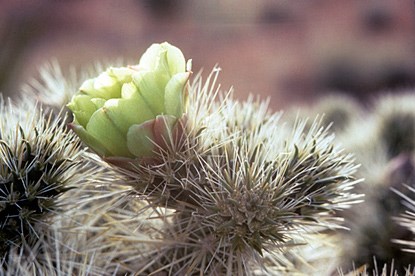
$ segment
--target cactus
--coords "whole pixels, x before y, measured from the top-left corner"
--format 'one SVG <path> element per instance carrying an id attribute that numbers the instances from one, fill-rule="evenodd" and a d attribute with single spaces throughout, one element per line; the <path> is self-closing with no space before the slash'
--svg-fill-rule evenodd
<path id="1" fill-rule="evenodd" d="M 351 142 L 346 147 L 355 151 L 357 159 L 363 166 L 358 175 L 366 179 L 364 184 L 359 186 L 359 192 L 366 194 L 364 203 L 345 213 L 346 225 L 352 230 L 344 233 L 345 246 L 343 260 L 343 268 L 365 266 L 369 269 L 375 269 L 380 272 L 386 266 L 400 274 L 406 273 L 408 266 L 414 263 L 414 255 L 402 250 L 402 245 L 395 242 L 397 240 L 412 240 L 414 236 L 409 230 L 398 224 L 395 218 L 404 212 L 405 207 L 402 203 L 402 198 L 392 191 L 408 197 L 408 190 L 405 186 L 413 187 L 415 178 L 413 154 L 415 137 L 413 131 L 415 124 L 414 116 L 415 98 L 409 94 L 399 94 L 394 96 L 382 96 L 375 104 L 373 109 L 365 116 L 367 120 L 363 127 L 357 128 L 346 137 L 343 141 L 347 141 L 348 136 Z M 353 137 L 360 132 L 366 136 Z"/>
<path id="2" fill-rule="evenodd" d="M 166 140 L 166 148 L 156 152 L 159 162 L 116 166 L 117 162 L 110 162 L 122 174 L 129 178 L 128 182 L 142 198 L 146 199 L 152 208 L 168 208 L 175 213 L 161 213 L 158 218 L 164 222 L 157 228 L 158 236 L 143 242 L 157 245 L 145 255 L 137 244 L 128 244 L 127 252 L 136 252 L 136 257 L 130 257 L 128 272 L 148 274 L 162 272 L 168 274 L 226 274 L 239 275 L 252 274 L 256 271 L 284 271 L 293 269 L 283 254 L 295 245 L 297 234 L 302 231 L 316 231 L 336 226 L 335 211 L 345 208 L 357 198 L 347 191 L 358 182 L 353 176 L 356 169 L 352 156 L 344 153 L 333 142 L 333 136 L 316 120 L 308 131 L 304 131 L 305 122 L 300 120 L 293 129 L 286 128 L 279 122 L 281 115 L 269 113 L 266 102 L 249 100 L 242 103 L 235 101 L 231 95 L 218 94 L 217 80 L 219 69 L 215 68 L 205 83 L 198 75 L 189 88 L 189 106 L 182 124 L 182 138 Z M 133 236 L 143 234 L 127 231 L 123 239 L 134 240 Z"/>
<path id="3" fill-rule="evenodd" d="M 25 256 L 31 252 L 36 257 L 37 248 L 56 216 L 65 211 L 65 201 L 61 198 L 67 192 L 83 182 L 91 173 L 92 169 L 89 162 L 81 162 L 82 151 L 80 142 L 75 135 L 67 132 L 65 121 L 66 115 L 62 113 L 57 118 L 50 112 L 43 110 L 41 106 L 26 102 L 16 105 L 1 99 L 0 106 L 0 175 L 1 179 L 0 186 L 0 255 L 2 267 L 6 271 L 11 266 L 9 257 L 12 252 Z"/>

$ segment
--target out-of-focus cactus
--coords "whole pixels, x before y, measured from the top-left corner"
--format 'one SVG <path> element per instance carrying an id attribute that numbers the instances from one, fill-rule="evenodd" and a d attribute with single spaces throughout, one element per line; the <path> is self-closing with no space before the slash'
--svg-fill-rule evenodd
<path id="1" fill-rule="evenodd" d="M 404 252 L 412 253 L 415 259 L 415 202 L 414 197 L 415 193 L 415 189 L 414 185 L 406 185 L 405 190 L 401 191 L 394 189 L 394 192 L 400 196 L 404 205 L 406 209 L 404 212 L 394 219 L 400 224 L 400 225 L 412 233 L 411 235 L 407 235 L 406 239 L 401 237 L 401 239 L 392 240 L 396 243 L 400 244 Z"/>
<path id="2" fill-rule="evenodd" d="M 409 266 L 414 263 L 414 255 L 404 251 L 402 245 L 395 242 L 397 240 L 412 240 L 414 236 L 410 231 L 396 222 L 396 217 L 403 213 L 406 209 L 402 202 L 402 198 L 396 194 L 393 189 L 402 195 L 408 196 L 408 190 L 405 186 L 414 187 L 415 179 L 415 169 L 413 153 L 415 142 L 415 96 L 408 94 L 400 94 L 395 96 L 384 96 L 377 101 L 370 113 L 365 116 L 370 124 L 355 129 L 343 140 L 347 142 L 347 137 L 352 141 L 346 146 L 356 151 L 357 160 L 363 165 L 358 175 L 366 179 L 365 183 L 359 186 L 359 192 L 366 194 L 365 203 L 352 209 L 345 214 L 346 225 L 352 229 L 344 234 L 345 245 L 343 262 L 344 267 L 361 266 L 365 265 L 369 269 L 375 268 L 380 272 L 385 265 L 390 267 L 393 263 L 393 270 L 403 275 Z M 364 133 L 358 141 L 355 136 L 360 132 Z"/>
<path id="3" fill-rule="evenodd" d="M 375 108 L 375 112 L 378 119 L 376 122 L 378 129 L 378 136 L 386 149 L 386 150 L 390 159 L 402 153 L 406 154 L 410 154 L 414 152 L 415 148 L 415 95 L 409 94 L 401 95 L 395 97 L 391 96 L 385 96 L 378 101 Z"/>
<path id="4" fill-rule="evenodd" d="M 322 126 L 330 126 L 330 130 L 336 134 L 336 137 L 342 137 L 342 134 L 347 134 L 352 126 L 359 120 L 360 120 L 363 113 L 362 109 L 358 102 L 353 98 L 346 95 L 332 93 L 320 98 L 317 102 L 313 103 L 309 106 L 305 106 L 290 108 L 287 113 L 291 121 L 295 121 L 294 118 L 299 116 L 313 118 L 319 115 L 322 116 Z M 312 121 L 307 124 L 311 125 Z"/>

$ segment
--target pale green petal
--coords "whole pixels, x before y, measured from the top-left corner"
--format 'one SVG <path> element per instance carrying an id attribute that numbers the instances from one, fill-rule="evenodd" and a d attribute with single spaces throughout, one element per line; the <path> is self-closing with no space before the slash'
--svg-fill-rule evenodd
<path id="1" fill-rule="evenodd" d="M 139 98 L 139 94 L 137 86 L 132 82 L 127 83 L 123 84 L 121 91 L 121 97 L 124 99 L 137 99 Z"/>
<path id="2" fill-rule="evenodd" d="M 172 115 L 178 118 L 182 116 L 185 111 L 185 101 L 184 90 L 190 75 L 190 73 L 180 73 L 175 75 L 174 75 L 167 85 L 165 89 L 165 102 L 164 100 L 166 114 Z"/>
<path id="3" fill-rule="evenodd" d="M 121 156 L 130 157 L 131 155 L 126 145 L 126 137 L 122 134 L 121 130 L 117 127 L 107 114 L 107 110 L 103 107 L 95 112 L 91 117 L 87 125 L 86 130 L 89 134 L 93 137 L 101 144 L 105 146 L 110 155 L 115 156 Z"/>
<path id="4" fill-rule="evenodd" d="M 86 94 L 91 95 L 90 92 L 95 93 L 94 83 L 95 79 L 93 78 L 94 79 L 89 79 L 83 82 L 79 89 L 81 93 L 82 93 Z"/>
<path id="5" fill-rule="evenodd" d="M 103 144 L 92 136 L 81 126 L 80 125 L 71 123 L 70 125 L 69 123 L 69 128 L 73 130 L 86 145 L 99 155 L 102 156 L 108 156 L 111 154 L 110 153 Z"/>
<path id="6" fill-rule="evenodd" d="M 120 98 L 121 94 L 121 89 L 122 83 L 119 82 L 115 77 L 111 76 L 108 72 L 103 72 L 105 73 L 101 73 L 95 80 L 94 83 L 94 87 L 97 94 L 90 94 L 96 97 L 107 99 L 116 98 Z"/>
<path id="7" fill-rule="evenodd" d="M 184 72 L 186 68 L 186 64 L 184 56 L 180 49 L 166 42 L 163 43 L 151 45 L 143 55 L 140 60 L 139 65 L 144 68 L 150 71 L 157 71 L 160 73 L 166 73 L 170 77 L 178 73 Z"/>
<path id="8" fill-rule="evenodd" d="M 106 99 L 115 98 L 119 98 L 121 95 L 121 89 L 122 83 L 117 80 L 116 78 L 109 75 L 108 72 L 105 72 L 100 74 L 97 78 L 87 80 L 82 84 L 80 88 L 80 92 L 91 96 L 95 98 L 102 98 Z"/>
<path id="9" fill-rule="evenodd" d="M 145 103 L 139 101 L 135 99 L 113 99 L 106 101 L 104 107 L 107 115 L 110 119 L 116 126 L 120 130 L 123 135 L 126 135 L 128 130 L 131 125 L 135 124 L 139 124 L 150 119 L 154 118 L 155 116 L 151 110 L 149 110 Z"/>
<path id="10" fill-rule="evenodd" d="M 151 71 L 155 70 L 159 62 L 160 57 L 161 45 L 156 43 L 150 46 L 141 57 L 139 62 L 139 66 Z"/>
<path id="11" fill-rule="evenodd" d="M 165 115 L 158 115 L 155 119 L 149 120 L 141 124 L 131 126 L 127 134 L 127 144 L 130 151 L 133 154 L 137 157 L 146 157 L 154 155 L 154 151 L 159 147 L 165 147 L 165 141 L 169 140 L 169 136 L 177 120 L 174 116 Z"/>
<path id="12" fill-rule="evenodd" d="M 134 82 L 138 89 L 139 93 L 139 101 L 144 103 L 151 109 L 154 114 L 153 119 L 156 115 L 164 113 L 164 86 L 163 82 L 155 72 L 139 72 L 133 76 Z"/>
<path id="13" fill-rule="evenodd" d="M 166 84 L 171 77 L 169 66 L 167 58 L 167 50 L 166 52 L 165 50 L 160 52 L 158 62 L 156 68 L 153 70 L 152 71 L 156 73 L 159 79 L 162 79 Z"/>
<path id="14" fill-rule="evenodd" d="M 167 62 L 169 70 L 171 76 L 176 75 L 174 74 L 185 72 L 186 68 L 186 62 L 183 54 L 180 49 L 176 47 L 165 42 L 165 43 L 161 44 L 167 49 Z"/>
<path id="15" fill-rule="evenodd" d="M 109 74 L 109 72 L 104 72 L 99 75 L 99 76 L 95 78 L 94 84 L 94 88 L 97 90 L 105 89 L 109 87 L 112 87 L 118 84 L 118 83 L 117 79 Z"/>
<path id="16" fill-rule="evenodd" d="M 107 70 L 107 71 L 109 75 L 117 80 L 118 82 L 123 83 L 131 82 L 132 80 L 132 75 L 135 71 L 127 67 L 112 67 Z"/>
<path id="17" fill-rule="evenodd" d="M 87 124 L 89 120 L 92 115 L 98 108 L 91 97 L 92 96 L 84 95 L 77 95 L 73 97 L 71 102 L 67 105 L 69 109 L 73 112 L 75 120 L 78 123 L 84 127 L 86 127 Z"/>
<path id="18" fill-rule="evenodd" d="M 97 109 L 98 109 L 104 106 L 104 105 L 106 101 L 105 99 L 99 98 L 92 98 L 91 101 L 93 102 Z"/>
<path id="19" fill-rule="evenodd" d="M 133 125 L 129 128 L 127 135 L 127 142 L 128 148 L 131 153 L 137 157 L 149 156 L 153 155 L 153 151 L 156 147 L 153 142 L 154 137 L 152 131 L 152 125 L 144 123 L 145 124 Z"/>

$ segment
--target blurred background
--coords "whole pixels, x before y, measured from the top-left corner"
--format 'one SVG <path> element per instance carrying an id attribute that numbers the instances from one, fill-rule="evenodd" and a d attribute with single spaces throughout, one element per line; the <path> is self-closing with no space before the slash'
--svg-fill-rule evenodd
<path id="1" fill-rule="evenodd" d="M 225 91 L 233 85 L 237 98 L 244 99 L 251 93 L 271 98 L 271 106 L 274 110 L 284 108 L 292 104 L 308 104 L 329 93 L 346 93 L 364 102 L 382 92 L 411 87 L 415 87 L 415 8 L 413 0 L 299 0 L 295 1 L 281 0 L 198 0 L 123 0 L 119 1 L 103 0 L 0 0 L 0 92 L 13 96 L 21 85 L 37 75 L 38 67 L 56 58 L 63 68 L 89 66 L 98 61 L 109 62 L 121 57 L 126 61 L 135 62 L 148 46 L 155 42 L 167 41 L 181 48 L 187 58 L 193 58 L 193 71 L 197 72 L 203 68 L 206 75 L 216 63 L 223 69 L 220 80 Z"/>

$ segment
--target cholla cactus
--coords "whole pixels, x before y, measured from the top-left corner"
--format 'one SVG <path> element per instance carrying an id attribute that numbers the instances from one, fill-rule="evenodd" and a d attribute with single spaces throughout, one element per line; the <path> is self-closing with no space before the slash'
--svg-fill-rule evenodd
<path id="1" fill-rule="evenodd" d="M 392 158 L 402 153 L 411 154 L 415 149 L 415 95 L 409 94 L 401 94 L 397 96 L 385 96 L 379 100 L 375 107 L 375 111 L 377 118 L 376 122 L 378 129 L 378 137 L 385 147 L 389 157 Z"/>
<path id="2" fill-rule="evenodd" d="M 364 265 L 360 267 L 351 270 L 346 273 L 340 269 L 338 275 L 341 276 L 348 276 L 352 275 L 357 276 L 411 276 L 415 274 L 415 269 L 411 266 L 409 266 L 403 270 L 394 269 L 396 268 L 393 261 L 389 264 L 379 265 L 376 259 L 369 265 Z M 369 267 L 375 267 L 372 269 Z"/>
<path id="3" fill-rule="evenodd" d="M 66 128 L 66 115 L 61 113 L 56 116 L 52 111 L 44 112 L 41 107 L 26 101 L 16 105 L 1 100 L 0 135 L 0 174 L 1 178 L 0 189 L 0 220 L 1 258 L 0 275 L 112 275 L 119 271 L 119 264 L 112 259 L 113 251 L 121 248 L 121 242 L 110 240 L 102 233 L 108 233 L 111 228 L 106 221 L 107 214 L 115 209 L 119 214 L 119 209 L 115 208 L 124 194 L 129 192 L 126 186 L 116 184 L 124 181 L 94 156 L 85 152 L 81 147 L 81 141 Z M 107 185 L 110 180 L 111 186 Z"/>
<path id="4" fill-rule="evenodd" d="M 288 116 L 294 117 L 293 114 L 298 114 L 302 116 L 313 118 L 318 115 L 322 115 L 322 126 L 331 126 L 330 130 L 334 132 L 336 136 L 342 138 L 343 134 L 347 134 L 356 122 L 361 120 L 363 112 L 362 108 L 356 100 L 350 96 L 334 93 L 326 95 L 310 106 L 306 106 L 291 108 L 288 112 Z"/>
<path id="5" fill-rule="evenodd" d="M 415 193 L 415 187 L 406 186 L 408 193 L 403 193 L 397 190 L 394 190 L 402 199 L 407 210 L 402 214 L 395 220 L 402 226 L 409 230 L 412 234 L 412 239 L 404 240 L 393 240 L 402 246 L 402 250 L 414 254 L 415 259 L 415 201 L 413 197 Z"/>
<path id="6" fill-rule="evenodd" d="M 180 132 L 168 131 L 163 137 L 163 144 L 149 136 L 155 146 L 152 154 L 159 162 L 135 162 L 129 154 L 118 156 L 120 163 L 110 161 L 129 179 L 129 183 L 141 197 L 145 198 L 153 209 L 167 208 L 175 212 L 160 213 L 159 218 L 163 223 L 156 229 L 158 235 L 148 242 L 155 247 L 146 254 L 136 248 L 140 245 L 129 242 L 127 246 L 130 257 L 125 260 L 125 252 L 121 252 L 123 263 L 129 272 L 139 273 L 196 274 L 236 275 L 253 274 L 257 271 L 287 271 L 293 269 L 283 252 L 296 243 L 296 236 L 306 229 L 315 231 L 336 225 L 335 211 L 345 208 L 357 198 L 348 191 L 357 182 L 353 176 L 356 169 L 351 155 L 345 154 L 333 142 L 334 137 L 316 120 L 308 131 L 304 131 L 305 121 L 299 121 L 292 130 L 286 127 L 280 121 L 281 114 L 270 114 L 266 103 L 252 100 L 242 103 L 232 99 L 231 94 L 225 96 L 220 93 L 216 82 L 219 71 L 216 67 L 205 83 L 198 75 L 189 88 L 189 103 L 184 116 L 179 122 Z M 101 150 L 102 145 L 78 132 L 83 140 L 98 153 L 108 161 L 106 152 Z M 112 118 L 113 127 L 117 127 L 117 121 L 123 117 L 121 110 L 118 118 Z M 131 241 L 136 233 L 132 231 L 123 238 Z M 77 107 L 75 115 L 83 112 L 82 106 Z M 125 143 L 125 139 L 111 141 L 116 144 Z M 179 98 L 171 102 L 185 103 Z M 177 90 L 183 90 L 183 81 Z M 126 167 L 125 156 L 130 165 Z M 176 97 L 181 97 L 181 93 L 175 93 Z M 99 108 L 90 116 L 100 112 Z M 127 139 L 128 149 L 132 148 Z"/>
<path id="7" fill-rule="evenodd" d="M 100 63 L 96 63 L 92 65 L 84 65 L 81 70 L 74 67 L 69 68 L 67 73 L 64 69 L 63 70 L 57 60 L 53 60 L 42 65 L 39 70 L 39 75 L 23 85 L 21 89 L 22 95 L 18 95 L 17 97 L 21 101 L 26 102 L 30 99 L 34 102 L 38 102 L 42 104 L 42 106 L 50 108 L 57 116 L 64 106 L 65 107 L 70 100 L 84 81 L 95 76 L 97 72 L 103 72 L 108 66 L 109 62 Z M 122 62 L 121 60 L 116 60 L 111 62 L 111 66 L 121 66 Z M 73 118 L 67 118 L 71 120 Z"/>
<path id="8" fill-rule="evenodd" d="M 48 220 L 38 235 L 37 241 L 30 246 L 26 244 L 20 248 L 12 247 L 9 253 L 7 263 L 7 269 L 0 270 L 0 275 L 70 275 L 114 275 L 120 272 L 120 266 L 119 259 L 113 260 L 120 255 L 113 253 L 122 250 L 123 244 L 121 240 L 114 238 L 116 228 L 113 221 L 107 219 L 116 215 L 118 220 L 126 211 L 124 206 L 119 206 L 120 199 L 129 193 L 128 187 L 117 184 L 119 178 L 101 164 L 96 164 L 86 154 L 87 161 L 93 170 L 85 174 L 81 185 L 64 193 L 59 200 L 65 204 L 65 210 L 54 214 L 53 220 Z M 113 181 L 112 185 L 108 186 L 107 180 Z M 135 205 L 141 202 L 134 201 Z M 121 208 L 125 209 L 120 212 Z"/>
<path id="9" fill-rule="evenodd" d="M 365 203 L 360 208 L 352 209 L 352 213 L 346 216 L 347 226 L 351 228 L 350 232 L 346 233 L 345 244 L 349 244 L 345 250 L 345 256 L 343 260 L 344 267 L 351 267 L 353 263 L 357 267 L 365 265 L 370 269 L 376 269 L 380 271 L 386 264 L 394 264 L 393 268 L 400 274 L 404 273 L 408 266 L 413 264 L 414 256 L 406 252 L 402 251 L 402 246 L 393 240 L 411 240 L 414 236 L 410 231 L 396 223 L 395 217 L 401 214 L 404 208 L 398 195 L 392 192 L 391 188 L 402 190 L 404 183 L 408 183 L 408 181 L 413 181 L 414 174 L 414 169 L 412 161 L 404 157 L 400 157 L 392 161 L 384 169 L 387 173 L 380 174 L 378 178 L 374 179 L 367 179 Z M 373 264 L 373 259 L 377 260 Z"/>
<path id="10" fill-rule="evenodd" d="M 392 191 L 408 196 L 408 190 L 405 185 L 413 187 L 415 179 L 415 168 L 413 154 L 415 137 L 413 132 L 415 125 L 415 97 L 408 94 L 393 96 L 382 97 L 376 104 L 372 114 L 365 115 L 370 124 L 351 132 L 349 138 L 354 141 L 347 146 L 355 150 L 358 161 L 362 163 L 362 169 L 359 176 L 366 178 L 364 185 L 360 185 L 360 192 L 366 194 L 365 203 L 345 214 L 347 225 L 351 230 L 345 234 L 344 267 L 351 267 L 353 263 L 357 266 L 365 265 L 370 269 L 374 267 L 380 271 L 386 265 L 394 264 L 393 269 L 401 274 L 405 272 L 408 266 L 414 263 L 414 256 L 402 250 L 402 245 L 396 243 L 395 240 L 412 240 L 413 234 L 395 221 L 395 217 L 404 212 L 405 208 L 400 197 Z M 354 135 L 360 132 L 365 134 L 365 139 L 355 140 Z M 372 263 L 375 257 L 376 263 Z"/>
<path id="11" fill-rule="evenodd" d="M 52 113 L 45 113 L 32 104 L 14 106 L 9 102 L 0 101 L 0 222 L 0 255 L 3 265 L 7 269 L 7 256 L 12 248 L 24 249 L 33 246 L 41 239 L 42 233 L 46 230 L 52 216 L 61 211 L 62 203 L 59 199 L 63 194 L 83 181 L 84 177 L 83 173 L 88 173 L 88 162 L 80 162 L 81 149 L 79 140 L 71 133 L 67 133 L 63 113 L 61 118 L 52 119 Z"/>
<path id="12" fill-rule="evenodd" d="M 21 87 L 22 93 L 21 97 L 25 102 L 25 99 L 30 98 L 41 103 L 44 106 L 48 106 L 59 112 L 67 103 L 72 97 L 74 93 L 81 84 L 84 79 L 91 77 L 87 70 L 83 70 L 80 75 L 75 68 L 71 68 L 68 73 L 64 73 L 62 69 L 56 60 L 52 60 L 52 61 L 43 65 L 39 70 L 39 76 L 33 79 Z"/>

